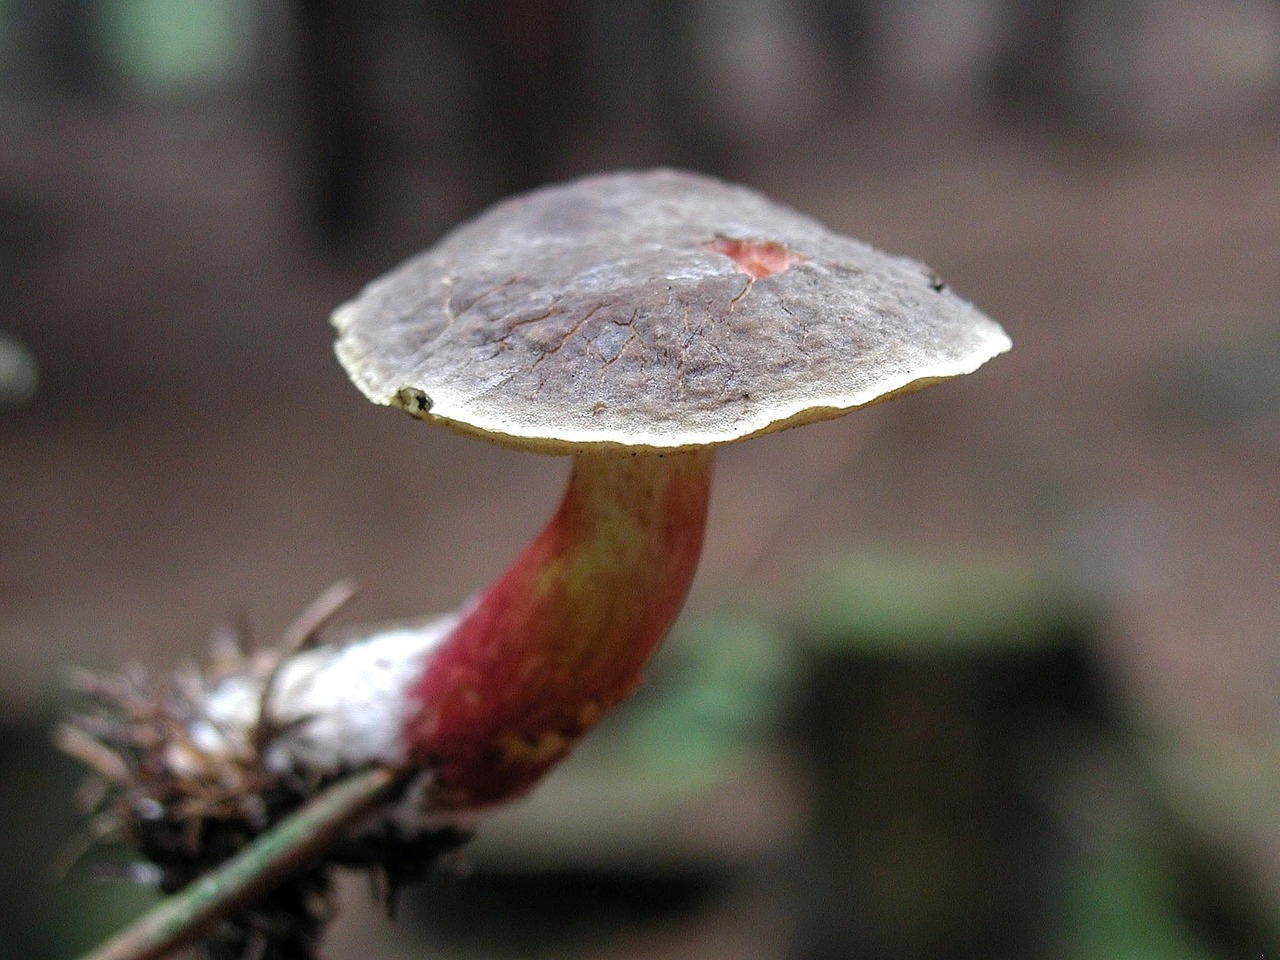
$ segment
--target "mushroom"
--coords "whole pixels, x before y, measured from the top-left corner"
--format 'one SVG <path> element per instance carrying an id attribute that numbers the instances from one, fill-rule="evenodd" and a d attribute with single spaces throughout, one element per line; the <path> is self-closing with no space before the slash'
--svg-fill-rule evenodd
<path id="1" fill-rule="evenodd" d="M 147 875 L 180 893 L 104 949 L 103 955 L 137 955 L 194 933 L 214 910 L 235 911 L 247 889 L 330 843 L 318 861 L 211 933 L 212 953 L 311 954 L 328 913 L 324 896 L 332 865 L 364 865 L 381 876 L 389 895 L 435 857 L 464 841 L 476 812 L 525 793 L 612 707 L 631 693 L 686 598 L 702 546 L 715 446 L 834 416 L 974 369 L 1011 346 L 1000 327 L 953 294 L 924 265 L 878 252 L 745 189 L 688 173 L 657 171 L 593 177 L 515 197 L 463 226 L 335 311 L 338 357 L 370 399 L 495 442 L 575 458 L 567 492 L 548 526 L 485 592 L 445 618 L 385 626 L 317 645 L 321 629 L 351 593 L 340 583 L 318 598 L 285 633 L 280 649 L 246 658 L 236 643 L 220 642 L 211 673 L 188 672 L 158 684 L 139 671 L 82 680 L 88 710 L 60 731 L 59 742 L 114 786 L 95 825 L 136 845 L 154 867 Z M 348 771 L 373 765 L 381 768 L 333 788 L 259 842 L 244 846 Z M 213 875 L 232 850 L 240 855 Z"/>
<path id="2" fill-rule="evenodd" d="M 827 419 L 977 368 L 1012 345 L 1001 327 L 947 289 L 927 267 L 843 236 L 748 189 L 690 173 L 660 170 L 600 175 L 530 192 L 499 204 L 368 287 L 334 313 L 337 355 L 355 384 L 373 401 L 506 446 L 575 458 L 566 494 L 547 527 L 490 587 L 454 616 L 427 627 L 373 635 L 341 652 L 310 651 L 280 673 L 270 708 L 304 722 L 279 762 L 298 763 L 326 739 L 355 739 L 340 759 L 378 758 L 430 771 L 428 806 L 438 811 L 480 809 L 526 792 L 610 708 L 630 694 L 685 600 L 701 552 L 715 447 L 784 428 Z M 340 723 L 333 701 L 347 699 Z M 222 711 L 241 712 L 249 696 Z"/>

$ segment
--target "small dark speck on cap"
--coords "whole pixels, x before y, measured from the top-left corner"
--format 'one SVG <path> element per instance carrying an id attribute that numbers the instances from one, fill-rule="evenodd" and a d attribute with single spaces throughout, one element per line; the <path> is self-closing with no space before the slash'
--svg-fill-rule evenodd
<path id="1" fill-rule="evenodd" d="M 397 391 L 395 404 L 411 414 L 419 414 L 429 412 L 433 404 L 431 398 L 422 390 L 410 387 L 402 387 Z"/>

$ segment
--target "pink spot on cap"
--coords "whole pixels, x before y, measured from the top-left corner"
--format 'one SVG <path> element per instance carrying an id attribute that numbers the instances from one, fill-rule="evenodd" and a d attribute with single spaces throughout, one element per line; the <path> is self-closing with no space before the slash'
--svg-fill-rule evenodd
<path id="1" fill-rule="evenodd" d="M 776 242 L 738 239 L 717 235 L 714 240 L 705 245 L 707 249 L 725 255 L 734 261 L 739 272 L 747 275 L 754 281 L 769 277 L 783 272 L 804 258 Z"/>

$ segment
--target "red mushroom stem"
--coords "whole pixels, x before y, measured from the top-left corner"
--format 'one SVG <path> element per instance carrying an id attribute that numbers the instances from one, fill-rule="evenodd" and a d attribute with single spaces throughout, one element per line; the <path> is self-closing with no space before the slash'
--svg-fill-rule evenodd
<path id="1" fill-rule="evenodd" d="M 695 573 L 703 541 L 713 459 L 711 450 L 662 454 L 585 454 L 577 456 L 564 500 L 548 526 L 470 609 L 432 657 L 412 693 L 420 705 L 407 731 L 409 757 L 435 770 L 434 806 L 461 809 L 491 805 L 526 792 L 611 707 L 628 696 L 640 682 L 642 670 L 682 607 Z"/>

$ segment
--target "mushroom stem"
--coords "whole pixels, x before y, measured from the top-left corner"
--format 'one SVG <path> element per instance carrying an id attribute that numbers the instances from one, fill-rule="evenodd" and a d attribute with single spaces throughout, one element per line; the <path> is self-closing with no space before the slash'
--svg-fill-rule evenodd
<path id="1" fill-rule="evenodd" d="M 713 458 L 710 450 L 677 453 L 577 455 L 564 499 L 550 523 L 506 572 L 471 607 L 432 656 L 412 693 L 420 706 L 406 732 L 410 757 L 436 771 L 434 803 L 443 808 L 473 808 L 502 801 L 526 791 L 611 707 L 628 696 L 640 682 L 642 670 L 683 605 L 696 570 L 704 534 Z"/>

